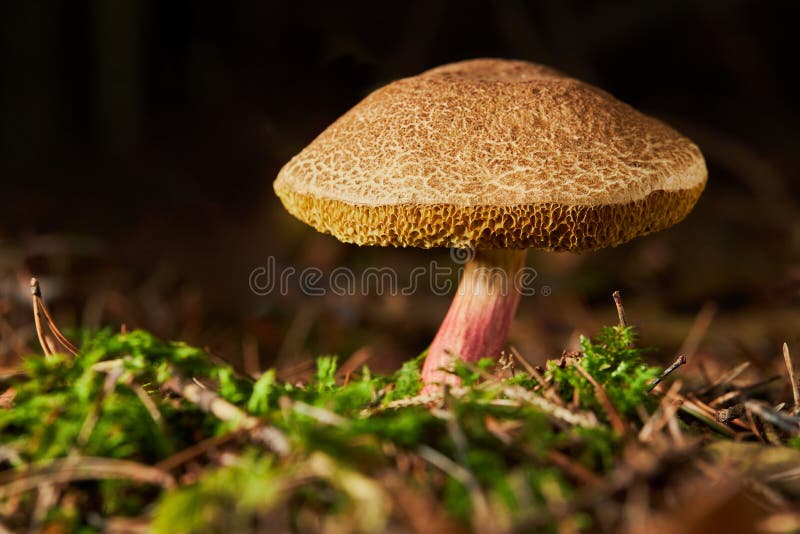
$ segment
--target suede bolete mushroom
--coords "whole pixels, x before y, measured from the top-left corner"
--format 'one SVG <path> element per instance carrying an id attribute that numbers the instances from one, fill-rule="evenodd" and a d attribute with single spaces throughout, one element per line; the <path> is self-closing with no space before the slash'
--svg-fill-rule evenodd
<path id="1" fill-rule="evenodd" d="M 619 101 L 606 92 L 547 67 L 522 61 L 478 59 L 441 66 L 412 77 L 398 80 L 373 92 L 329 127 L 282 169 L 273 187 L 289 212 L 318 230 L 359 245 L 472 248 L 476 255 L 466 266 L 457 294 L 428 352 L 423 371 L 425 383 L 457 383 L 457 379 L 446 371 L 456 356 L 468 361 L 500 354 L 519 300 L 519 289 L 511 283 L 523 267 L 527 248 L 577 252 L 613 246 L 677 223 L 687 215 L 704 189 L 708 172 L 698 147 L 673 129 Z"/>

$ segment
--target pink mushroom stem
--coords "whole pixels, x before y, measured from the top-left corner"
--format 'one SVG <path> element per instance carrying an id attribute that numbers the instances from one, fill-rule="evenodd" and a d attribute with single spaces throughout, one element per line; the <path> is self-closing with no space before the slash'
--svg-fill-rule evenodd
<path id="1" fill-rule="evenodd" d="M 459 378 L 449 372 L 456 358 L 475 363 L 481 358 L 498 356 L 503 347 L 520 298 L 519 274 L 525 264 L 527 250 L 499 249 L 495 250 L 478 250 L 474 258 L 467 263 L 455 297 L 429 349 L 422 372 L 422 379 L 429 388 L 434 384 L 459 385 Z"/>

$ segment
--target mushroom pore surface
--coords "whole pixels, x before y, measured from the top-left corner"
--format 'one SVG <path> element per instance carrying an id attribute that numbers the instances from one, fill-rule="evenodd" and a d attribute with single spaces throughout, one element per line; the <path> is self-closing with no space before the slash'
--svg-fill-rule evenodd
<path id="1" fill-rule="evenodd" d="M 344 241 L 365 245 L 514 247 L 580 251 L 618 244 L 676 223 L 690 211 L 705 186 L 707 170 L 698 146 L 671 128 L 621 102 L 604 91 L 544 66 L 520 61 L 480 59 L 446 65 L 379 88 L 336 121 L 280 170 L 274 188 L 288 210 L 301 220 Z"/>
<path id="2" fill-rule="evenodd" d="M 406 204 L 382 206 L 366 206 L 285 191 L 281 195 L 281 200 L 289 212 L 322 232 L 332 234 L 342 241 L 361 245 L 431 247 L 521 248 L 577 252 L 617 245 L 638 236 L 657 231 L 677 223 L 690 211 L 704 188 L 700 185 L 692 189 L 676 192 L 656 191 L 642 199 L 623 204 L 609 204 L 594 206 L 579 206 L 554 203 L 542 203 L 513 206 L 473 206 Z"/>

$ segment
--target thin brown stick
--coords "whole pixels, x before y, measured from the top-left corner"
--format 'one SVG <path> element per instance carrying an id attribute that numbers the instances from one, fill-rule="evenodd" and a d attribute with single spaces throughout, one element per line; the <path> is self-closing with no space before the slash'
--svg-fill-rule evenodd
<path id="1" fill-rule="evenodd" d="M 510 349 L 511 351 L 523 365 L 528 373 L 539 385 L 541 387 L 542 395 L 549 400 L 561 406 L 565 405 L 564 401 L 548 383 L 539 371 L 526 360 L 517 349 L 512 346 Z"/>
<path id="2" fill-rule="evenodd" d="M 124 371 L 124 358 L 100 361 L 92 366 L 93 371 L 107 374 L 103 390 L 98 398 L 97 405 L 99 411 L 99 406 L 106 394 L 106 390 L 111 384 L 115 388 Z M 157 426 L 162 426 L 162 417 L 158 407 L 141 385 L 135 382 L 132 374 L 123 380 L 121 384 L 126 386 L 133 391 Z"/>
<path id="3" fill-rule="evenodd" d="M 142 386 L 131 379 L 124 382 L 128 387 L 132 389 L 155 423 L 160 427 L 162 424 L 162 416 L 156 404 Z"/>
<path id="4" fill-rule="evenodd" d="M 614 301 L 616 308 L 619 320 L 619 325 L 623 328 L 627 326 L 626 317 L 623 305 L 620 291 L 617 290 L 612 293 L 612 297 Z"/>
<path id="5" fill-rule="evenodd" d="M 680 408 L 681 411 L 690 415 L 705 423 L 707 426 L 724 435 L 731 438 L 736 436 L 736 432 L 727 426 L 717 421 L 717 417 L 716 413 L 711 416 L 693 399 L 685 398 L 683 403 Z M 732 423 L 736 422 L 734 419 Z"/>
<path id="6" fill-rule="evenodd" d="M 590 411 L 573 411 L 540 395 L 534 393 L 520 386 L 508 386 L 503 389 L 503 394 L 510 399 L 516 400 L 534 406 L 553 418 L 568 424 L 590 428 L 597 427 L 598 423 L 594 413 Z"/>
<path id="7" fill-rule="evenodd" d="M 45 340 L 49 348 L 49 353 L 54 354 L 58 352 L 57 349 L 56 344 L 53 338 L 49 335 L 45 335 Z"/>
<path id="8" fill-rule="evenodd" d="M 38 299 L 42 312 L 43 312 L 49 328 L 58 342 L 64 346 L 73 356 L 77 356 L 79 351 L 66 337 L 60 330 L 55 323 L 43 299 L 40 294 Z"/>
<path id="9" fill-rule="evenodd" d="M 325 425 L 332 426 L 345 427 L 349 425 L 350 421 L 346 418 L 332 411 L 319 407 L 311 405 L 301 401 L 293 401 L 286 399 L 286 407 L 302 415 L 312 418 Z"/>
<path id="10" fill-rule="evenodd" d="M 653 382 L 648 389 L 648 392 L 652 391 L 667 377 L 681 366 L 687 363 L 685 355 L 681 354 L 663 373 L 656 379 Z"/>
<path id="11" fill-rule="evenodd" d="M 681 429 L 677 418 L 675 413 L 670 415 L 667 425 L 670 434 L 673 440 L 678 447 L 684 447 L 686 444 L 686 440 Z"/>
<path id="12" fill-rule="evenodd" d="M 78 356 L 78 350 L 64 335 L 56 325 L 43 299 L 39 282 L 37 278 L 33 277 L 30 282 L 31 291 L 35 324 L 38 338 L 46 356 L 52 355 L 54 350 L 47 341 L 44 335 L 44 330 L 42 324 L 42 314 L 48 327 L 55 338 L 66 350 L 74 356 Z"/>
<path id="13" fill-rule="evenodd" d="M 369 347 L 363 347 L 356 351 L 346 360 L 340 366 L 336 373 L 336 377 L 343 377 L 358 370 L 374 356 L 374 351 Z"/>
<path id="14" fill-rule="evenodd" d="M 599 424 L 593 411 L 572 411 L 561 405 L 547 399 L 542 396 L 520 386 L 504 386 L 502 392 L 507 399 L 498 399 L 488 403 L 493 405 L 514 406 L 530 405 L 537 408 L 555 420 L 568 424 L 588 428 L 596 428 Z M 391 410 L 414 406 L 423 406 L 441 402 L 445 396 L 443 390 L 433 393 L 395 400 L 375 410 Z M 457 398 L 468 392 L 467 388 L 449 388 L 449 394 Z M 373 411 L 363 411 L 365 415 Z"/>
<path id="15" fill-rule="evenodd" d="M 782 348 L 783 350 L 783 354 L 791 386 L 794 402 L 792 413 L 798 413 L 800 410 L 800 388 L 797 379 L 795 375 L 793 363 L 791 357 L 787 343 L 784 343 Z"/>
<path id="16" fill-rule="evenodd" d="M 717 412 L 716 420 L 721 423 L 727 423 L 730 421 L 743 417 L 746 413 L 744 404 L 739 403 L 734 405 L 727 408 L 721 409 Z"/>
<path id="17" fill-rule="evenodd" d="M 800 418 L 773 410 L 770 406 L 763 402 L 759 401 L 746 401 L 745 406 L 746 410 L 756 415 L 769 424 L 776 426 L 794 435 L 800 434 Z"/>
<path id="18" fill-rule="evenodd" d="M 267 425 L 263 421 L 244 412 L 236 406 L 223 398 L 213 391 L 203 388 L 193 381 L 185 379 L 172 369 L 172 378 L 164 385 L 169 389 L 206 412 L 211 414 L 223 421 L 234 423 L 238 428 L 250 431 L 254 439 L 280 456 L 289 455 L 290 449 L 288 438 L 277 428 Z"/>
<path id="19" fill-rule="evenodd" d="M 691 401 L 693 405 L 715 421 L 716 421 L 717 410 L 713 408 L 701 400 L 696 395 L 689 393 L 685 396 L 685 400 Z M 745 430 L 749 429 L 748 425 L 738 420 L 734 420 L 730 422 Z"/>
<path id="20" fill-rule="evenodd" d="M 623 437 L 627 437 L 627 429 L 625 425 L 602 385 L 581 366 L 578 361 L 573 364 L 580 374 L 590 382 L 594 388 L 597 398 L 607 415 L 613 429 Z"/>
<path id="21" fill-rule="evenodd" d="M 707 404 L 713 408 L 717 408 L 727 403 L 766 388 L 768 386 L 780 378 L 780 375 L 775 375 L 766 379 L 750 385 L 729 391 L 709 401 Z"/>
<path id="22" fill-rule="evenodd" d="M 45 339 L 42 324 L 41 312 L 39 304 L 39 298 L 41 294 L 39 283 L 36 278 L 31 278 L 30 284 L 32 299 L 32 306 L 36 331 L 39 342 L 45 356 L 48 357 L 52 355 Z"/>
<path id="23" fill-rule="evenodd" d="M 663 427 L 668 423 L 670 418 L 674 416 L 683 403 L 683 402 L 677 395 L 683 385 L 680 381 L 675 381 L 662 399 L 658 408 L 642 428 L 639 434 L 639 440 L 645 442 L 650 441 L 656 433 L 660 432 Z"/>
<path id="24" fill-rule="evenodd" d="M 516 360 L 520 362 L 525 369 L 527 373 L 531 376 L 538 373 L 533 365 L 513 346 L 509 346 L 509 350 Z"/>
<path id="25" fill-rule="evenodd" d="M 79 480 L 112 479 L 128 479 L 169 488 L 176 486 L 172 476 L 160 469 L 132 461 L 107 458 L 89 457 L 70 457 L 49 461 L 43 464 L 29 466 L 23 469 L 11 470 L 0 473 L 0 498 L 8 498 L 37 488 L 44 484 L 53 484 L 66 483 Z"/>
<path id="26" fill-rule="evenodd" d="M 705 395 L 715 391 L 723 390 L 722 388 L 732 382 L 751 366 L 751 362 L 746 361 L 730 370 L 718 378 L 700 392 L 699 395 Z"/>

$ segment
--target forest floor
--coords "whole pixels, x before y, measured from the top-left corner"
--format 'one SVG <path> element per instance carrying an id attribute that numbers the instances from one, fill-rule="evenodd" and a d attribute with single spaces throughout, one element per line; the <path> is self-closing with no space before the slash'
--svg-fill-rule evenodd
<path id="1" fill-rule="evenodd" d="M 508 532 L 513 531 L 792 532 L 800 528 L 800 400 L 790 352 L 784 345 L 784 373 L 765 374 L 744 363 L 712 373 L 700 366 L 687 375 L 683 353 L 666 370 L 654 365 L 621 311 L 618 324 L 579 339 L 579 350 L 569 350 L 537 367 L 513 347 L 498 360 L 456 366 L 462 385 L 421 396 L 419 368 L 424 353 L 388 376 L 371 372 L 363 351 L 342 361 L 332 355 L 258 373 L 247 372 L 208 351 L 179 342 L 165 342 L 142 330 L 110 329 L 62 334 L 36 285 L 32 297 L 41 352 L 3 369 L 0 383 L 0 531 L 76 532 L 205 532 L 314 531 L 337 532 Z"/>

